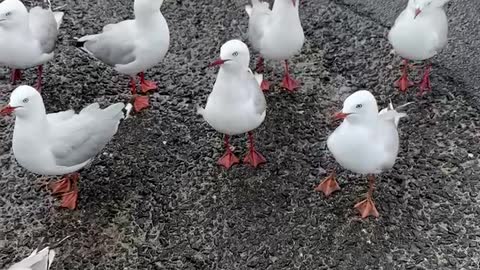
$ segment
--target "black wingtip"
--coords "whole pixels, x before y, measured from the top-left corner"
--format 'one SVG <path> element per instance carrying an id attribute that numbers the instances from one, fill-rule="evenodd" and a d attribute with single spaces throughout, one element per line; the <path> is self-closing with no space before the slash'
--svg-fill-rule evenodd
<path id="1" fill-rule="evenodd" d="M 73 43 L 74 46 L 78 48 L 82 48 L 84 46 L 85 42 L 86 41 L 81 41 L 75 40 Z"/>

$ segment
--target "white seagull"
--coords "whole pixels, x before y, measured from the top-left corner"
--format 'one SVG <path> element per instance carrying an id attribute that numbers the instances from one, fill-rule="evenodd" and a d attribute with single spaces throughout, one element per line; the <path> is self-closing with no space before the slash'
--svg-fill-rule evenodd
<path id="1" fill-rule="evenodd" d="M 44 244 L 39 245 L 39 247 L 34 250 L 28 257 L 10 266 L 7 270 L 46 270 L 50 269 L 51 265 L 52 264 L 56 254 L 54 248 L 58 247 L 61 243 L 71 237 L 68 236 L 51 246 L 47 246 L 39 251 L 40 247 Z"/>
<path id="2" fill-rule="evenodd" d="M 256 68 L 256 71 L 261 73 L 264 69 L 264 58 L 270 60 L 285 61 L 285 73 L 282 82 L 282 86 L 289 91 L 293 91 L 299 87 L 299 83 L 292 78 L 289 72 L 288 63 L 288 59 L 299 53 L 303 46 L 305 38 L 299 15 L 299 0 L 275 0 L 272 10 L 270 10 L 268 2 L 264 2 L 257 0 L 252 0 L 252 4 L 245 7 L 246 11 L 249 16 L 248 36 L 253 48 L 260 53 Z M 267 80 L 263 80 L 261 86 L 264 91 L 268 90 L 270 86 Z"/>
<path id="3" fill-rule="evenodd" d="M 261 75 L 257 76 L 253 74 L 249 67 L 250 56 L 248 48 L 241 40 L 230 40 L 221 46 L 220 55 L 220 59 L 213 62 L 210 66 L 220 66 L 216 80 L 212 91 L 208 98 L 205 108 L 198 108 L 198 112 L 216 131 L 226 134 L 224 138 L 226 153 L 219 159 L 218 164 L 227 168 L 227 169 L 240 161 L 232 151 L 229 144 L 229 136 L 236 135 L 248 132 L 249 138 L 249 149 L 243 161 L 250 164 L 254 167 L 266 162 L 265 158 L 261 154 L 257 152 L 254 146 L 253 130 L 260 126 L 264 120 L 266 115 L 266 101 L 263 93 L 260 88 Z"/>
<path id="4" fill-rule="evenodd" d="M 407 7 L 398 17 L 388 36 L 390 44 L 393 46 L 395 52 L 399 54 L 404 60 L 404 65 L 400 79 L 394 84 L 398 87 L 400 91 L 405 92 L 409 87 L 415 84 L 408 79 L 408 60 L 416 61 L 427 60 L 439 53 L 447 45 L 448 27 L 448 21 L 443 6 L 450 0 L 409 0 Z M 424 74 L 419 86 L 420 94 L 424 94 L 427 91 L 431 91 L 430 76 L 431 64 L 429 60 L 425 68 Z"/>
<path id="5" fill-rule="evenodd" d="M 39 6 L 32 8 L 29 13 L 23 3 L 18 0 L 5 0 L 0 5 L 0 65 L 12 68 L 11 79 L 12 85 L 21 78 L 21 69 L 38 66 L 36 90 L 41 91 L 43 70 L 43 65 L 54 57 L 54 50 L 60 25 L 64 14 L 63 12 L 52 12 L 50 4 L 46 10 Z"/>
<path id="6" fill-rule="evenodd" d="M 362 90 L 354 93 L 347 98 L 344 102 L 342 111 L 335 115 L 335 119 L 344 119 L 340 126 L 330 135 L 327 141 L 328 148 L 336 160 L 342 167 L 359 174 L 367 174 L 369 181 L 369 189 L 366 199 L 354 205 L 360 212 L 362 219 L 370 215 L 377 217 L 379 216 L 378 212 L 372 199 L 375 179 L 374 174 L 379 174 L 393 167 L 399 151 L 399 137 L 397 129 L 397 125 L 400 119 L 407 115 L 404 113 L 400 113 L 395 110 L 392 105 L 379 112 L 375 97 L 368 91 Z M 335 172 L 334 172 L 315 188 L 316 191 L 322 191 L 327 197 L 333 192 L 340 189 L 335 179 Z M 400 107 L 403 107 L 411 103 L 408 103 Z"/>
<path id="7" fill-rule="evenodd" d="M 78 193 L 77 182 L 80 176 L 76 172 L 88 164 L 106 145 L 116 133 L 121 120 L 127 117 L 132 107 L 131 104 L 116 103 L 104 109 L 100 109 L 97 103 L 92 104 L 84 108 L 77 114 L 72 110 L 48 114 L 47 115 L 41 95 L 30 86 L 19 86 L 12 93 L 8 105 L 1 110 L 0 114 L 5 115 L 15 113 L 15 123 L 13 135 L 13 152 L 18 163 L 30 172 L 43 175 L 67 175 L 60 180 L 50 184 L 53 195 L 59 195 L 62 199 L 62 207 L 76 209 Z"/>
<path id="8" fill-rule="evenodd" d="M 166 21 L 160 10 L 163 0 L 134 0 L 134 8 L 135 20 L 125 20 L 115 24 L 109 24 L 104 27 L 102 33 L 82 37 L 77 40 L 76 46 L 102 62 L 114 68 L 117 72 L 130 76 L 131 91 L 135 99 L 134 104 L 134 108 L 137 112 L 149 106 L 149 101 L 148 96 L 138 96 L 136 89 L 137 85 L 135 77 L 139 74 L 141 90 L 144 93 L 157 89 L 156 82 L 145 80 L 144 75 L 144 71 L 158 64 L 165 56 L 168 50 L 170 41 L 170 35 L 168 26 Z"/>

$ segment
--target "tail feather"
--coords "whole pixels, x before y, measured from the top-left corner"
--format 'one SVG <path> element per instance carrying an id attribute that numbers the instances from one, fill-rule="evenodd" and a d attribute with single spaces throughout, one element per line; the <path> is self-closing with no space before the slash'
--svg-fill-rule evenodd
<path id="1" fill-rule="evenodd" d="M 398 126 L 400 119 L 404 117 L 409 116 L 407 114 L 402 112 L 398 112 L 398 110 L 403 108 L 408 105 L 409 105 L 415 102 L 410 102 L 402 105 L 396 108 L 395 109 L 391 100 L 387 108 L 382 109 L 379 113 L 379 115 L 382 119 L 387 120 L 393 120 L 395 124 L 395 126 Z"/>
<path id="2" fill-rule="evenodd" d="M 122 110 L 124 116 L 123 117 L 124 120 L 128 119 L 130 115 L 131 111 L 133 107 L 132 103 L 127 103 L 123 109 Z"/>
<path id="3" fill-rule="evenodd" d="M 61 24 L 62 24 L 64 13 L 65 12 L 53 12 L 54 17 L 57 24 L 57 30 L 59 29 Z"/>
<path id="4" fill-rule="evenodd" d="M 251 15 L 253 10 L 253 7 L 250 5 L 246 5 L 245 8 L 245 10 L 250 18 Z"/>
<path id="5" fill-rule="evenodd" d="M 263 80 L 263 74 L 259 73 L 254 73 L 255 80 L 256 80 L 259 85 L 260 87 Z"/>
<path id="6" fill-rule="evenodd" d="M 204 108 L 199 105 L 198 104 L 196 110 L 197 108 L 197 114 L 199 115 L 203 115 L 203 114 L 205 110 Z"/>

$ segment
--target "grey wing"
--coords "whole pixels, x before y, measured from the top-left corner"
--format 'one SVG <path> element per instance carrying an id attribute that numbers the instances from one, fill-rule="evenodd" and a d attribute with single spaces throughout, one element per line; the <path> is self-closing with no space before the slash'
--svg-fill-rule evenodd
<path id="1" fill-rule="evenodd" d="M 382 157 L 383 162 L 380 166 L 382 170 L 389 169 L 393 166 L 398 153 L 399 147 L 399 137 L 397 129 L 395 122 L 391 119 L 387 120 L 379 120 L 378 128 L 376 133 L 377 135 L 376 141 L 381 143 L 375 145 L 381 148 L 379 153 L 383 153 L 383 159 Z"/>
<path id="2" fill-rule="evenodd" d="M 48 270 L 51 262 L 54 259 L 55 253 L 53 250 L 48 250 L 50 249 L 46 248 L 37 253 L 37 250 L 33 251 L 31 255 L 30 256 L 15 264 L 11 266 L 8 270 L 22 270 L 26 269 L 35 270 Z"/>
<path id="3" fill-rule="evenodd" d="M 122 21 L 121 23 L 108 25 L 104 27 L 105 32 L 96 35 L 88 36 L 78 40 L 86 39 L 84 46 L 85 49 L 96 58 L 110 66 L 114 66 L 118 64 L 128 64 L 136 60 L 135 54 L 136 46 L 132 37 L 134 34 L 131 25 L 134 21 Z"/>
<path id="4" fill-rule="evenodd" d="M 54 15 L 52 11 L 48 9 L 43 9 L 39 7 L 35 7 L 30 10 L 29 15 L 29 26 L 32 34 L 39 42 L 43 52 L 47 54 L 51 53 L 54 50 L 58 34 L 57 22 Z"/>
<path id="5" fill-rule="evenodd" d="M 263 114 L 266 110 L 266 100 L 262 90 L 261 89 L 259 85 L 260 82 L 261 84 L 261 79 L 256 77 L 250 69 L 248 69 L 249 85 L 252 90 L 253 95 L 252 96 L 254 101 L 254 105 L 255 111 L 259 114 Z"/>
<path id="6" fill-rule="evenodd" d="M 112 138 L 117 131 L 119 120 L 123 118 L 123 113 L 122 111 L 125 106 L 122 102 L 112 105 L 104 110 L 100 109 L 98 104 L 94 103 L 85 108 L 78 114 L 66 121 L 56 124 L 52 123 L 52 132 L 49 137 L 53 143 L 51 150 L 57 165 L 69 167 L 81 164 L 91 159 L 101 151 Z"/>
<path id="7" fill-rule="evenodd" d="M 248 34 L 249 40 L 253 43 L 254 47 L 259 48 L 259 43 L 262 38 L 264 34 L 265 25 L 267 24 L 270 19 L 271 11 L 267 6 L 260 4 L 258 5 L 254 5 L 252 11 L 249 21 Z"/>

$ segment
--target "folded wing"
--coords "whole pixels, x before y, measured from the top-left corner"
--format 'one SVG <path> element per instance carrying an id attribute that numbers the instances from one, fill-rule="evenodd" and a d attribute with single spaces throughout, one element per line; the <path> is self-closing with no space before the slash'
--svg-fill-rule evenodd
<path id="1" fill-rule="evenodd" d="M 78 39 L 77 42 L 77 46 L 97 59 L 108 65 L 113 66 L 120 64 L 123 65 L 131 63 L 136 60 L 135 53 L 136 47 L 134 42 L 135 28 L 135 20 L 128 20 L 113 24 L 105 25 L 102 33 L 98 34 L 85 36 Z"/>
<path id="2" fill-rule="evenodd" d="M 48 117 L 50 127 L 49 132 L 49 138 L 52 145 L 51 151 L 58 166 L 71 167 L 85 162 L 91 159 L 101 151 L 117 132 L 119 121 L 125 117 L 124 110 L 125 105 L 121 103 L 114 104 L 105 109 L 100 109 L 98 104 L 94 103 L 86 107 L 78 114 L 68 117 L 67 114 Z"/>
<path id="3" fill-rule="evenodd" d="M 29 13 L 29 26 L 32 34 L 39 42 L 43 53 L 49 54 L 54 50 L 59 30 L 58 30 L 63 16 L 63 12 L 53 12 L 49 9 L 44 9 L 38 6 L 31 9 Z"/>

